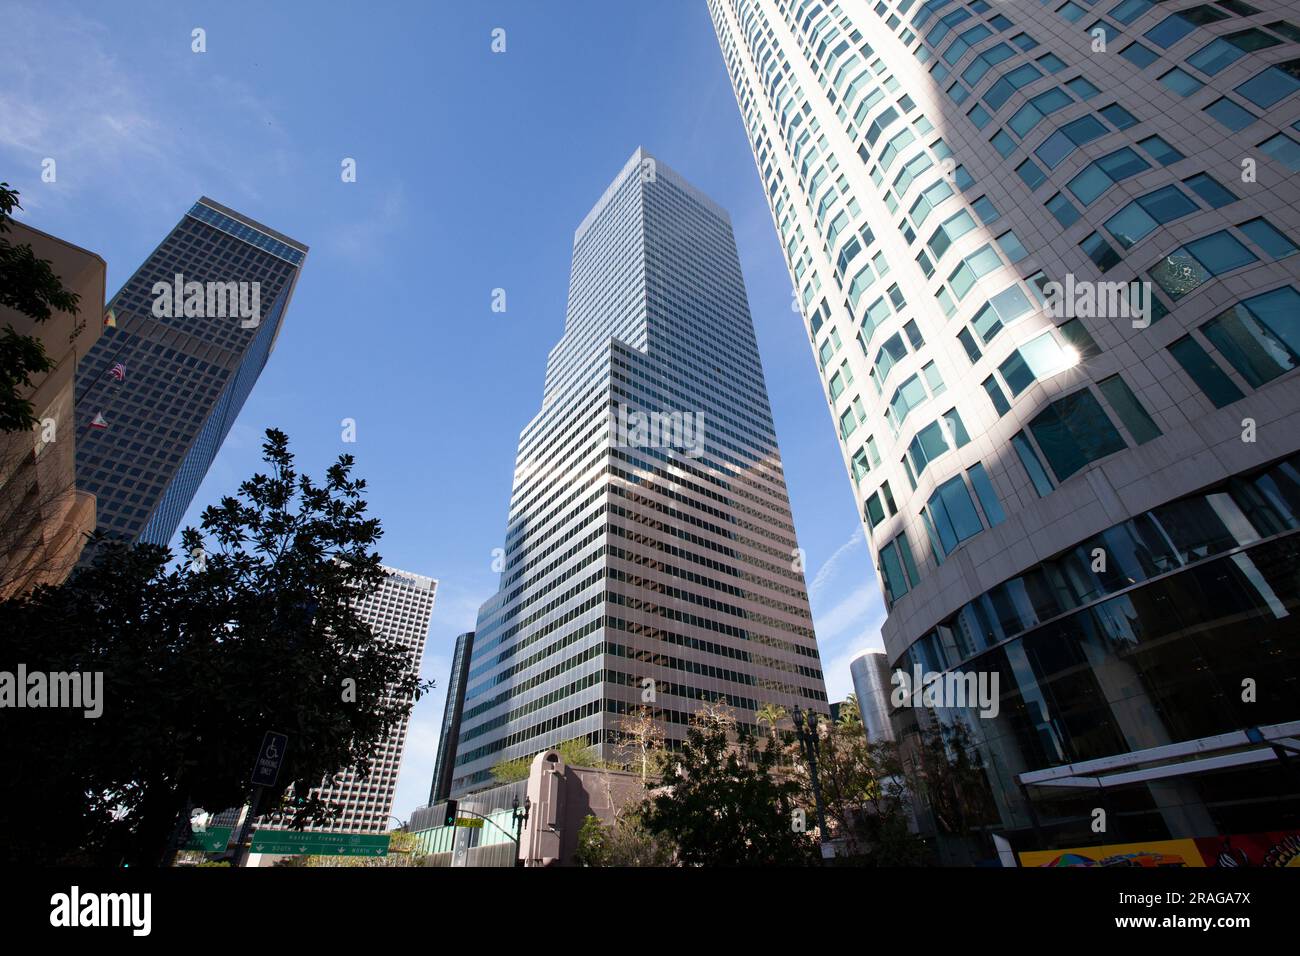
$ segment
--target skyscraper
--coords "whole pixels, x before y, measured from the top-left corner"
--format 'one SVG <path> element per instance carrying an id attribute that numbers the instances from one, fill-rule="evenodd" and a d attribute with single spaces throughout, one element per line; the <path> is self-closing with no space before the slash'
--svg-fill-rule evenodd
<path id="1" fill-rule="evenodd" d="M 474 631 L 459 635 L 456 639 L 448 683 L 446 689 L 446 697 L 428 805 L 431 806 L 450 797 L 453 772 L 473 645 Z"/>
<path id="2" fill-rule="evenodd" d="M 729 219 L 722 209 L 644 150 L 636 151 L 575 232 L 565 332 L 549 356 L 541 411 L 521 433 L 497 594 L 480 609 L 456 756 L 453 795 L 489 782 L 492 765 L 579 738 L 613 758 L 621 715 L 646 705 L 655 712 L 671 741 L 683 738 L 686 723 L 703 702 L 725 698 L 742 724 L 754 725 L 754 711 L 766 702 L 827 713 L 826 696 L 770 408 Z"/>
<path id="3" fill-rule="evenodd" d="M 1269 744 L 1300 727 L 1300 650 L 1297 633 L 1300 496 L 1300 297 L 1295 237 L 1300 234 L 1300 34 L 1292 5 L 1262 0 L 1173 5 L 1139 0 L 1037 4 L 892 0 L 867 5 L 807 0 L 708 0 L 713 22 L 785 253 L 889 609 L 883 640 L 893 666 L 947 691 L 984 677 L 998 707 L 956 707 L 957 694 L 893 711 L 894 726 L 908 746 L 941 722 L 983 760 L 984 795 L 969 818 L 987 856 L 993 830 L 1027 841 L 1096 841 L 1087 824 L 1099 791 L 1114 802 L 1110 835 L 1185 837 L 1257 830 L 1286 822 L 1287 781 Z"/>
<path id="4" fill-rule="evenodd" d="M 272 351 L 308 247 L 204 197 L 199 200 L 112 299 L 104 332 L 76 371 L 77 482 L 97 496 L 98 528 L 112 538 L 167 546 Z"/>
<path id="5" fill-rule="evenodd" d="M 851 661 L 850 670 L 866 736 L 873 741 L 889 741 L 895 738 L 889 718 L 889 697 L 892 688 L 887 654 L 879 652 L 868 652 Z"/>
<path id="6" fill-rule="evenodd" d="M 330 784 L 312 791 L 324 802 L 338 805 L 342 812 L 330 825 L 310 828 L 318 831 L 356 833 L 383 833 L 392 828 L 391 815 L 397 781 L 405 744 L 409 718 L 403 718 L 389 733 L 371 764 L 370 775 L 363 777 L 351 768 L 338 772 Z M 377 632 L 407 648 L 412 674 L 419 672 L 439 582 L 428 577 L 385 566 L 387 578 L 377 591 L 355 605 L 362 620 Z M 284 823 L 272 818 L 271 826 Z"/>

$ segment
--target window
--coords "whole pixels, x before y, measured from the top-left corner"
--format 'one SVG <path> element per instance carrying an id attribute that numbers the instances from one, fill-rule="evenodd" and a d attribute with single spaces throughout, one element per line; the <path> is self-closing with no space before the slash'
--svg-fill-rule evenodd
<path id="1" fill-rule="evenodd" d="M 1251 28 L 1234 34 L 1216 38 L 1188 57 L 1187 62 L 1201 72 L 1212 77 L 1252 50 L 1269 47 L 1281 42 L 1260 30 Z"/>
<path id="2" fill-rule="evenodd" d="M 1222 408 L 1244 397 L 1242 392 L 1189 334 L 1175 341 L 1167 348 L 1193 381 L 1217 408 Z"/>
<path id="3" fill-rule="evenodd" d="M 1046 180 L 1046 176 L 1038 165 L 1031 160 L 1027 159 L 1017 167 L 1016 171 L 1022 179 L 1031 189 L 1035 189 Z"/>
<path id="4" fill-rule="evenodd" d="M 1192 291 L 1212 277 L 1258 260 L 1239 240 L 1224 230 L 1188 243 L 1168 255 L 1149 270 L 1151 277 L 1171 298 L 1176 299 Z"/>
<path id="5" fill-rule="evenodd" d="M 1077 356 L 1079 361 L 1095 358 L 1102 351 L 1088 332 L 1079 318 L 1073 318 L 1061 325 L 1058 330 Z M 1137 284 L 1130 284 L 1130 290 L 1138 289 Z"/>
<path id="6" fill-rule="evenodd" d="M 880 548 L 881 573 L 885 584 L 886 596 L 892 604 L 904 595 L 918 580 L 914 559 L 905 534 L 901 534 Z"/>
<path id="7" fill-rule="evenodd" d="M 996 241 L 1012 264 L 1019 262 L 1028 256 L 1027 250 L 1013 231 L 1009 231 L 997 237 Z"/>
<path id="8" fill-rule="evenodd" d="M 928 500 L 926 507 L 945 555 L 950 554 L 959 544 L 984 530 L 978 514 L 972 502 L 963 478 L 959 475 L 937 487 Z"/>
<path id="9" fill-rule="evenodd" d="M 1236 201 L 1238 197 L 1206 173 L 1200 173 L 1183 180 L 1184 184 L 1188 186 L 1203 200 L 1213 208 L 1218 208 Z"/>
<path id="10" fill-rule="evenodd" d="M 1076 148 L 1103 136 L 1107 131 L 1104 125 L 1093 116 L 1089 115 L 1067 124 L 1052 134 L 1035 150 L 1035 154 L 1049 169 L 1053 169 Z"/>
<path id="11" fill-rule="evenodd" d="M 1283 259 L 1297 252 L 1296 245 L 1264 218 L 1256 218 L 1236 227 L 1273 259 Z"/>
<path id="12" fill-rule="evenodd" d="M 1004 159 L 1012 153 L 1016 148 L 1016 142 L 1003 130 L 999 130 L 990 140 L 1000 155 Z"/>
<path id="13" fill-rule="evenodd" d="M 1080 218 L 1080 214 L 1074 205 L 1061 193 L 1057 193 L 1047 201 L 1045 205 L 1063 227 L 1068 227 Z"/>
<path id="14" fill-rule="evenodd" d="M 1196 211 L 1197 206 L 1174 186 L 1168 186 L 1141 197 L 1125 206 L 1105 223 L 1106 228 L 1124 249 L 1129 249 L 1159 226 Z"/>
<path id="15" fill-rule="evenodd" d="M 1300 88 L 1300 60 L 1295 60 L 1268 67 L 1256 76 L 1234 88 L 1236 92 L 1262 109 L 1270 108 Z"/>
<path id="16" fill-rule="evenodd" d="M 1090 258 L 1099 268 L 1103 274 L 1122 260 L 1119 254 L 1101 237 L 1099 233 L 1095 231 L 1081 241 L 1080 245 Z"/>
<path id="17" fill-rule="evenodd" d="M 1118 374 L 1098 381 L 1098 387 L 1136 443 L 1140 445 L 1162 435 L 1160 430 L 1132 391 Z"/>
<path id="18" fill-rule="evenodd" d="M 1130 147 L 1124 147 L 1098 159 L 1083 170 L 1067 184 L 1067 188 L 1085 207 L 1095 201 L 1113 184 L 1130 177 L 1150 167 L 1149 163 L 1142 159 Z"/>
<path id="19" fill-rule="evenodd" d="M 866 501 L 865 506 L 865 512 L 870 524 L 873 529 L 883 521 L 885 520 L 885 513 L 878 493 L 873 492 Z"/>
<path id="20" fill-rule="evenodd" d="M 966 471 L 990 527 L 998 525 L 1005 520 L 1005 515 L 992 484 L 982 463 L 977 463 Z"/>
<path id="21" fill-rule="evenodd" d="M 968 212 L 963 210 L 944 222 L 931 236 L 927 244 L 931 252 L 937 259 L 941 257 L 956 239 L 975 228 L 975 222 Z"/>
<path id="22" fill-rule="evenodd" d="M 1150 0 L 1125 0 L 1108 11 L 1109 16 L 1125 25 L 1130 24 L 1153 6 Z"/>
<path id="23" fill-rule="evenodd" d="M 1134 41 L 1120 51 L 1120 55 L 1132 63 L 1139 69 L 1144 69 L 1159 58 L 1158 54 L 1139 42 Z"/>
<path id="24" fill-rule="evenodd" d="M 1202 326 L 1201 331 L 1250 386 L 1256 388 L 1297 366 L 1296 347 L 1300 347 L 1300 312 L 1291 311 L 1284 320 L 1278 306 L 1288 300 L 1292 311 L 1300 304 L 1300 295 L 1288 287 L 1255 297 L 1225 311 Z M 1264 321 L 1257 318 L 1255 308 Z"/>
<path id="25" fill-rule="evenodd" d="M 1178 95 L 1185 97 L 1189 96 L 1201 89 L 1204 84 L 1179 68 L 1176 67 L 1159 77 L 1160 82 Z"/>
<path id="26" fill-rule="evenodd" d="M 964 327 L 958 333 L 958 340 L 962 345 L 969 359 L 972 364 L 976 363 L 980 358 L 982 354 L 975 342 L 973 337 L 968 329 Z"/>
<path id="27" fill-rule="evenodd" d="M 1203 111 L 1234 132 L 1244 129 L 1253 123 L 1257 117 L 1226 97 L 1221 97 L 1205 107 Z"/>
<path id="28" fill-rule="evenodd" d="M 999 417 L 1005 415 L 1010 409 L 1009 403 L 997 381 L 993 376 L 989 376 L 983 381 L 982 385 Z"/>
<path id="29" fill-rule="evenodd" d="M 1047 332 L 1027 342 L 1009 356 L 998 368 L 1011 391 L 1013 397 L 1017 396 L 1037 380 L 1048 378 L 1078 363 L 1079 358 L 1077 354 L 1060 346 L 1051 333 Z"/>
<path id="30" fill-rule="evenodd" d="M 1275 160 L 1286 166 L 1293 172 L 1300 172 L 1300 144 L 1285 134 L 1280 133 L 1258 145 L 1262 150 Z"/>
<path id="31" fill-rule="evenodd" d="M 1038 495 L 1044 497 L 1053 491 L 1053 485 L 1036 452 L 1024 432 L 1019 432 L 1012 436 L 1012 444 L 1016 451 Z"/>
<path id="32" fill-rule="evenodd" d="M 1125 448 L 1125 443 L 1091 391 L 1084 388 L 1052 403 L 1030 422 L 1029 428 L 1058 481 L 1063 481 L 1090 463 Z"/>
<path id="33" fill-rule="evenodd" d="M 1033 307 L 1018 285 L 1012 285 L 996 296 L 977 312 L 972 321 L 972 326 L 985 344 L 991 341 L 1003 328 L 1029 312 Z"/>
<path id="34" fill-rule="evenodd" d="M 917 375 L 913 375 L 897 388 L 890 401 L 889 410 L 892 414 L 891 423 L 896 431 L 910 412 L 928 398 L 925 389 Z"/>
<path id="35" fill-rule="evenodd" d="M 1138 121 L 1131 113 L 1117 103 L 1113 103 L 1098 110 L 1103 117 L 1118 129 L 1123 130 L 1135 125 Z"/>

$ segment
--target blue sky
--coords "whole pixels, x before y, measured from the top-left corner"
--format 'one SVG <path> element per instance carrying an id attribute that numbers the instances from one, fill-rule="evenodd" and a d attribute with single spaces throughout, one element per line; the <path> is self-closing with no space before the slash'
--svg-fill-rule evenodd
<path id="1" fill-rule="evenodd" d="M 730 211 L 768 382 L 831 698 L 851 691 L 847 662 L 861 650 L 878 647 L 883 607 L 809 347 L 704 1 L 539 3 L 529 0 L 348 5 L 250 2 L 20 3 L 6 5 L 7 50 L 0 62 L 0 177 L 20 190 L 29 223 L 98 253 L 108 262 L 111 296 L 199 195 L 208 195 L 312 247 L 276 350 L 195 500 L 186 523 L 258 468 L 261 432 L 272 425 L 288 432 L 301 466 L 318 476 L 339 453 L 353 453 L 384 531 L 384 562 L 441 580 L 423 672 L 445 685 L 454 636 L 473 627 L 477 606 L 496 590 L 491 551 L 502 544 L 518 431 L 539 408 L 547 352 L 562 332 L 573 230 L 638 144 L 643 145 Z M 441 689 L 415 707 L 394 811 L 404 818 L 427 797 L 443 701 Z M 57 182 L 41 183 L 41 160 L 56 160 Z M 206 30 L 207 53 L 191 52 L 191 30 Z M 341 182 L 341 161 L 356 159 L 357 182 Z M 490 311 L 495 288 L 507 290 L 507 312 Z M 492 30 L 505 30 L 506 53 L 491 52 Z M 342 442 L 344 418 L 356 420 L 357 442 Z"/>

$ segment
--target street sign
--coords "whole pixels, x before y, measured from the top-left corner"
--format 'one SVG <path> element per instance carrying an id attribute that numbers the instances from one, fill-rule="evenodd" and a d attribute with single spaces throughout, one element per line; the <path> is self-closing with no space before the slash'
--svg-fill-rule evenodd
<path id="1" fill-rule="evenodd" d="M 307 832 L 284 830 L 258 830 L 253 833 L 250 852 L 281 855 L 379 856 L 387 856 L 390 839 L 389 835 Z"/>
<path id="2" fill-rule="evenodd" d="M 287 735 L 268 731 L 265 735 L 256 759 L 251 781 L 253 785 L 271 787 L 275 785 L 287 746 Z"/>
<path id="3" fill-rule="evenodd" d="M 466 828 L 483 828 L 485 821 L 479 818 L 465 817 L 458 817 L 455 822 L 455 826 Z"/>
<path id="4" fill-rule="evenodd" d="M 209 827 L 205 830 L 195 830 L 183 849 L 187 850 L 209 852 L 221 852 L 225 850 L 230 840 L 233 827 Z"/>

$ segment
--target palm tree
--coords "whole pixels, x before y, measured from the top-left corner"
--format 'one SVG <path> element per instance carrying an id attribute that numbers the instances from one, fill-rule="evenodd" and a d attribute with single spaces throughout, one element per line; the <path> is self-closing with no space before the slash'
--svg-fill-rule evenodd
<path id="1" fill-rule="evenodd" d="M 839 723 L 843 726 L 849 726 L 862 723 L 860 707 L 856 693 L 849 693 L 840 707 L 840 712 Z"/>
<path id="2" fill-rule="evenodd" d="M 777 726 L 789 713 L 782 705 L 766 703 L 756 711 L 756 720 L 761 724 L 766 723 L 769 727 L 769 736 L 775 738 Z"/>

